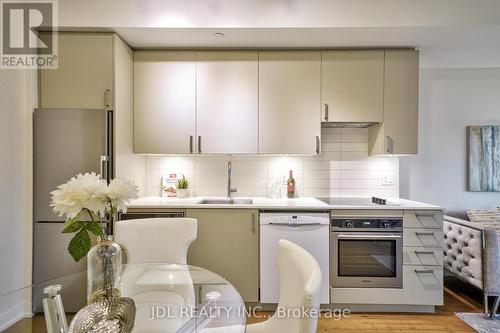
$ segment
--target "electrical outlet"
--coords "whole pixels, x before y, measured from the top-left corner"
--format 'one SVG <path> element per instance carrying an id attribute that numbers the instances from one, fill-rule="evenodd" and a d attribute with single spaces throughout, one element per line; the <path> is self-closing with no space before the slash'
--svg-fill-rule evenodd
<path id="1" fill-rule="evenodd" d="M 394 171 L 390 170 L 385 170 L 384 172 L 383 170 L 381 177 L 382 185 L 385 186 L 389 186 L 394 185 Z"/>

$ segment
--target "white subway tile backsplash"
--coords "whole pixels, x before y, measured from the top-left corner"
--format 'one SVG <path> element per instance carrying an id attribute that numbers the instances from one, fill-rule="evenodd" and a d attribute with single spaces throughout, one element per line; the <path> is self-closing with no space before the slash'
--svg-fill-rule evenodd
<path id="1" fill-rule="evenodd" d="M 322 133 L 321 138 L 321 142 L 324 143 L 340 143 L 341 141 L 341 134 L 339 133 Z"/>
<path id="2" fill-rule="evenodd" d="M 358 160 L 342 160 L 340 163 L 340 169 L 343 170 L 373 170 L 373 169 L 377 170 L 378 168 L 378 161 L 375 159 L 360 159 Z"/>
<path id="3" fill-rule="evenodd" d="M 221 197 L 226 196 L 227 190 L 226 186 L 225 188 L 218 187 L 196 187 L 194 190 L 192 195 L 196 196 L 215 197 Z"/>
<path id="4" fill-rule="evenodd" d="M 341 142 L 344 143 L 366 143 L 368 142 L 366 133 L 342 133 L 341 136 Z"/>
<path id="5" fill-rule="evenodd" d="M 346 179 L 371 180 L 370 179 L 378 180 L 380 178 L 380 174 L 379 170 L 375 169 L 365 169 L 351 170 L 347 169 L 345 170 L 339 171 L 339 178 Z"/>
<path id="6" fill-rule="evenodd" d="M 364 153 L 368 151 L 368 143 L 364 142 L 365 143 L 358 143 L 345 142 L 341 143 L 341 152 L 362 152 Z"/>
<path id="7" fill-rule="evenodd" d="M 311 180 L 304 181 L 303 184 L 304 190 L 305 188 L 310 189 L 329 189 L 330 187 L 330 181 L 327 179 L 309 179 Z"/>
<path id="8" fill-rule="evenodd" d="M 342 177 L 340 181 L 341 183 L 341 189 L 373 189 L 377 189 L 379 186 L 379 180 L 377 179 L 342 179 Z"/>
<path id="9" fill-rule="evenodd" d="M 332 178 L 330 181 L 330 189 L 334 189 L 339 190 L 341 189 L 341 179 L 339 178 Z"/>
<path id="10" fill-rule="evenodd" d="M 330 179 L 330 169 L 312 169 L 304 168 L 304 179 L 307 180 L 328 179 L 326 180 Z"/>
<path id="11" fill-rule="evenodd" d="M 327 197 L 332 196 L 331 194 L 331 190 L 329 189 L 310 189 L 306 188 L 305 190 L 304 188 L 303 196 L 308 197 Z"/>
<path id="12" fill-rule="evenodd" d="M 399 161 L 397 157 L 368 157 L 368 130 L 353 128 L 322 128 L 322 154 L 315 156 L 232 156 L 227 155 L 159 156 L 148 156 L 147 195 L 160 195 L 160 176 L 172 173 L 183 173 L 190 182 L 191 195 L 202 196 L 227 196 L 227 162 L 232 161 L 233 186 L 237 188 L 236 196 L 277 196 L 286 197 L 286 182 L 289 170 L 293 170 L 298 195 L 311 197 L 326 196 L 377 196 L 395 197 L 399 196 Z M 387 185 L 383 183 L 382 175 L 393 175 L 393 184 Z M 277 192 L 272 190 L 274 185 Z"/>
<path id="13" fill-rule="evenodd" d="M 345 197 L 370 197 L 375 195 L 376 196 L 380 196 L 380 192 L 371 188 L 363 188 L 351 189 L 345 188 L 347 189 L 341 189 L 340 192 L 340 196 Z"/>
<path id="14" fill-rule="evenodd" d="M 322 147 L 322 151 L 334 152 L 338 152 L 341 151 L 341 143 L 339 142 L 323 142 L 321 146 Z"/>
<path id="15" fill-rule="evenodd" d="M 311 170 L 329 170 L 331 167 L 331 162 L 330 160 L 310 159 L 305 159 L 304 162 L 304 169 Z"/>

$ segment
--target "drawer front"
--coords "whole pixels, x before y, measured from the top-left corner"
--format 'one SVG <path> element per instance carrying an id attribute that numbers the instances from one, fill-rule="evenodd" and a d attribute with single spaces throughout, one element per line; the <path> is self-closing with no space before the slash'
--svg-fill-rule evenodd
<path id="1" fill-rule="evenodd" d="M 443 268 L 435 266 L 403 266 L 403 298 L 404 304 L 413 305 L 443 305 Z"/>
<path id="2" fill-rule="evenodd" d="M 403 300 L 403 293 L 402 289 L 386 288 L 331 288 L 331 303 L 334 304 L 402 304 Z"/>
<path id="3" fill-rule="evenodd" d="M 442 248 L 433 248 L 411 247 L 404 247 L 403 252 L 403 265 L 428 265 L 443 266 L 443 252 Z"/>
<path id="4" fill-rule="evenodd" d="M 417 228 L 430 228 L 441 229 L 443 224 L 443 213 L 440 211 L 405 211 L 403 215 L 404 220 L 403 223 L 404 227 Z"/>
<path id="5" fill-rule="evenodd" d="M 442 229 L 421 229 L 403 228 L 403 245 L 406 247 L 438 247 L 442 248 L 443 244 L 443 233 Z"/>

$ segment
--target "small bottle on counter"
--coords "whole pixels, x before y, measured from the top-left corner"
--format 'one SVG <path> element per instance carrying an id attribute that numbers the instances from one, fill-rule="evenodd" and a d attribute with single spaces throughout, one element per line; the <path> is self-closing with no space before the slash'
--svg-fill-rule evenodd
<path id="1" fill-rule="evenodd" d="M 293 173 L 291 169 L 289 172 L 289 177 L 287 181 L 287 197 L 290 198 L 294 198 L 295 196 L 295 181 L 293 177 Z"/>

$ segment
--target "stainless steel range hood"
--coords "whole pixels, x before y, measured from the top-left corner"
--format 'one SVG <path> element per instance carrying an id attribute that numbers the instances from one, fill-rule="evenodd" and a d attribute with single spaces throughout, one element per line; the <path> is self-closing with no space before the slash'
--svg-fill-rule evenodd
<path id="1" fill-rule="evenodd" d="M 322 122 L 321 125 L 322 128 L 367 128 L 380 123 L 376 122 Z"/>

